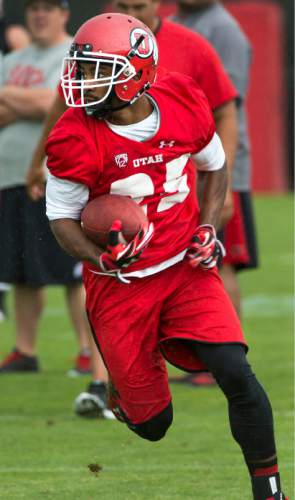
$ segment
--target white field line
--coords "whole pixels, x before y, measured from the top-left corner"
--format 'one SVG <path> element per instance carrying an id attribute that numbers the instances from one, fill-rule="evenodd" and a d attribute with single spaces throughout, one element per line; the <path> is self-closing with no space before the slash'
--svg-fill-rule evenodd
<path id="1" fill-rule="evenodd" d="M 276 264 L 293 267 L 294 263 L 294 254 L 291 252 L 286 252 L 279 255 L 275 253 L 264 254 L 262 257 L 262 265 L 266 262 L 272 262 Z"/>
<path id="2" fill-rule="evenodd" d="M 245 297 L 242 301 L 242 306 L 243 314 L 247 317 L 270 317 L 287 316 L 291 315 L 294 310 L 294 297 L 291 295 L 269 295 L 259 294 L 253 296 Z"/>

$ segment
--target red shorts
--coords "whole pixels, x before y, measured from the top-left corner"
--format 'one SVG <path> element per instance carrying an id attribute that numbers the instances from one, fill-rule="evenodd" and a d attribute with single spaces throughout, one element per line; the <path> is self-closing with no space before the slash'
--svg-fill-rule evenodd
<path id="1" fill-rule="evenodd" d="M 245 343 L 238 318 L 228 297 L 225 292 L 217 270 L 206 271 L 199 268 L 193 270 L 187 261 L 183 261 L 155 275 L 143 278 L 131 278 L 131 284 L 121 284 L 113 278 L 97 275 L 85 270 L 84 276 L 87 296 L 86 304 L 93 331 L 113 383 L 119 395 L 119 405 L 130 421 L 135 424 L 145 422 L 163 410 L 171 400 L 166 367 L 164 358 L 174 365 L 188 371 L 195 371 L 207 369 L 190 349 L 186 339 L 206 343 Z"/>
<path id="2" fill-rule="evenodd" d="M 234 214 L 225 227 L 218 235 L 222 241 L 226 250 L 226 255 L 223 259 L 222 264 L 228 264 L 235 267 L 236 269 L 251 268 L 257 268 L 257 247 L 253 213 L 252 208 L 251 196 L 249 192 L 233 192 L 234 210 Z"/>

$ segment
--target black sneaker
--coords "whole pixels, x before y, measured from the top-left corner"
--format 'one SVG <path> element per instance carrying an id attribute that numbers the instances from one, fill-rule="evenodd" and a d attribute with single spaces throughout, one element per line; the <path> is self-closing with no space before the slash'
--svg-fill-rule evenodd
<path id="1" fill-rule="evenodd" d="M 38 358 L 34 356 L 28 356 L 19 352 L 17 349 L 14 349 L 2 362 L 0 365 L 0 373 L 26 372 L 39 372 Z"/>
<path id="2" fill-rule="evenodd" d="M 75 399 L 74 406 L 76 414 L 83 417 L 88 418 L 96 418 L 115 419 L 112 411 L 108 408 L 107 397 L 107 385 L 103 382 L 95 383 L 97 382 L 91 382 L 88 387 L 87 391 L 83 392 Z"/>

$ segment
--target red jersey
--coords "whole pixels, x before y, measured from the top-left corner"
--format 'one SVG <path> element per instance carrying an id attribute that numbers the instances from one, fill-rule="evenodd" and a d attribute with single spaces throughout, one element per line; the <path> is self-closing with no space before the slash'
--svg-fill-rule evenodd
<path id="1" fill-rule="evenodd" d="M 160 122 L 158 132 L 151 138 L 143 142 L 139 142 L 122 137 L 111 130 L 105 121 L 87 116 L 82 108 L 73 108 L 67 111 L 57 123 L 48 139 L 46 150 L 49 170 L 54 176 L 84 184 L 89 188 L 90 199 L 108 193 L 129 196 L 144 207 L 150 222 L 154 222 L 155 232 L 150 244 L 139 261 L 128 267 L 128 272 L 146 268 L 160 263 L 177 255 L 188 247 L 198 221 L 198 208 L 195 185 L 196 181 L 195 167 L 189 156 L 202 150 L 211 140 L 215 131 L 213 116 L 204 95 L 190 78 L 176 73 L 170 73 L 147 92 L 158 106 Z"/>
<path id="2" fill-rule="evenodd" d="M 164 68 L 169 71 L 175 71 L 190 76 L 200 87 L 208 99 L 211 108 L 213 111 L 227 102 L 237 98 L 238 94 L 226 73 L 223 67 L 220 59 L 215 50 L 206 39 L 184 27 L 167 20 L 161 20 L 159 28 L 155 34 L 158 45 L 159 53 L 159 68 Z M 63 99 L 63 92 L 60 84 L 58 88 L 59 94 Z M 157 78 L 161 78 L 161 73 L 160 71 Z M 77 92 L 77 99 L 80 97 Z"/>

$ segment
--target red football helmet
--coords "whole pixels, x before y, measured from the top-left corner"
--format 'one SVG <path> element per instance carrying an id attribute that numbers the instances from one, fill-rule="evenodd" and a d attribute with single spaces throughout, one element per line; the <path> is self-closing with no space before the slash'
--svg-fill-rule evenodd
<path id="1" fill-rule="evenodd" d="M 61 80 L 62 87 L 67 105 L 73 107 L 95 107 L 106 101 L 113 89 L 118 98 L 127 103 L 132 103 L 155 81 L 158 58 L 158 49 L 154 35 L 148 27 L 138 20 L 130 16 L 116 13 L 107 13 L 92 18 L 83 24 L 76 34 L 68 56 L 64 59 Z M 79 63 L 87 63 L 95 63 L 96 67 L 92 79 L 84 79 L 79 72 Z M 88 103 L 85 98 L 85 92 L 99 87 L 106 87 L 106 92 L 102 98 Z M 111 66 L 111 74 L 107 77 L 100 73 L 100 64 L 107 64 Z M 77 90 L 80 94 L 81 100 L 77 101 Z"/>

